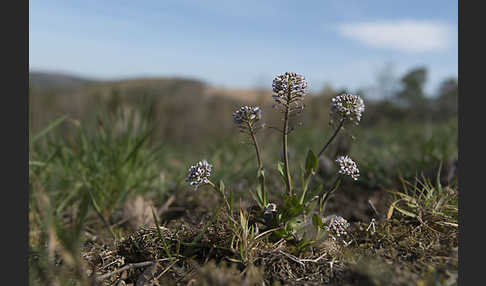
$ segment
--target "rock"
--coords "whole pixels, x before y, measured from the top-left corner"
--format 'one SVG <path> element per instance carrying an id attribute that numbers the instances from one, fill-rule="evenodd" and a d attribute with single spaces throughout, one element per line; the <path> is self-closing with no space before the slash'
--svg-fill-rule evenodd
<path id="1" fill-rule="evenodd" d="M 127 221 L 129 225 L 132 230 L 137 230 L 141 225 L 147 226 L 151 226 L 155 225 L 152 214 L 152 208 L 156 209 L 155 208 L 152 202 L 143 198 L 142 196 L 138 196 L 133 200 L 127 200 L 123 207 L 123 216 Z"/>

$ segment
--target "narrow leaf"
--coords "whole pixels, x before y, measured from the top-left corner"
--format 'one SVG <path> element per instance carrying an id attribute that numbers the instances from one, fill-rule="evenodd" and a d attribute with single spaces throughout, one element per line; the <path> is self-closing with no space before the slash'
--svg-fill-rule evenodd
<path id="1" fill-rule="evenodd" d="M 305 167 L 306 174 L 310 174 L 314 175 L 318 168 L 318 161 L 317 157 L 312 150 L 309 150 L 307 156 L 306 160 Z"/>

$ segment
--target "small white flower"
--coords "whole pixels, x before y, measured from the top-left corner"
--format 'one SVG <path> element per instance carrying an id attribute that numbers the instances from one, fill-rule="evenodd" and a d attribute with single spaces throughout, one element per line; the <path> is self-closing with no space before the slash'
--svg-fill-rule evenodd
<path id="1" fill-rule="evenodd" d="M 324 223 L 325 223 L 324 229 L 330 232 L 331 234 L 331 238 L 336 241 L 336 237 L 343 237 L 347 235 L 347 229 L 348 229 L 350 225 L 347 221 L 347 220 L 340 216 L 334 215 L 330 215 L 324 219 Z"/>
<path id="2" fill-rule="evenodd" d="M 187 175 L 186 182 L 187 182 L 196 189 L 202 184 L 206 184 L 209 183 L 209 178 L 211 174 L 212 165 L 210 164 L 205 160 L 203 160 L 190 167 L 189 170 L 188 177 Z"/>
<path id="3" fill-rule="evenodd" d="M 285 72 L 287 73 L 280 75 L 275 77 L 272 84 L 272 88 L 274 93 L 272 96 L 276 103 L 284 103 L 289 104 L 303 99 L 303 97 L 307 95 L 307 82 L 303 76 L 296 73 Z"/>
<path id="4" fill-rule="evenodd" d="M 267 205 L 264 210 L 265 213 L 273 213 L 277 212 L 277 205 L 274 203 L 271 203 L 267 204 Z"/>
<path id="5" fill-rule="evenodd" d="M 355 180 L 357 180 L 360 174 L 356 164 L 350 157 L 346 156 L 340 156 L 336 161 L 339 165 L 339 173 L 343 175 L 347 175 L 352 177 Z"/>
<path id="6" fill-rule="evenodd" d="M 261 108 L 259 107 L 246 106 L 242 106 L 232 114 L 235 123 L 238 124 L 242 124 L 250 122 L 250 123 L 255 122 L 261 119 L 262 113 Z"/>
<path id="7" fill-rule="evenodd" d="M 358 125 L 361 119 L 363 113 L 365 109 L 364 101 L 358 96 L 350 94 L 343 94 L 332 98 L 331 109 L 331 116 L 339 119 L 343 118 L 355 122 L 356 125 Z"/>
<path id="8" fill-rule="evenodd" d="M 262 215 L 263 220 L 265 225 L 270 225 L 275 216 L 277 212 L 277 205 L 273 203 L 269 203 L 264 209 L 264 211 Z"/>

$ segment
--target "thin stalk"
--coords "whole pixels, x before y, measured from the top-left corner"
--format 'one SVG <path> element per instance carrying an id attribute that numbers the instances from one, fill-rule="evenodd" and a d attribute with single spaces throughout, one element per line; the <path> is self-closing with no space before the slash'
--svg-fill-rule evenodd
<path id="1" fill-rule="evenodd" d="M 228 212 L 231 217 L 231 215 L 232 209 L 226 196 L 224 192 L 225 191 L 220 190 L 212 181 L 209 181 L 208 183 L 215 191 L 221 195 L 223 200 L 228 208 Z"/>
<path id="2" fill-rule="evenodd" d="M 286 105 L 284 121 L 283 136 L 283 151 L 284 163 L 286 179 L 287 191 L 291 196 L 292 194 L 291 184 L 290 177 L 288 159 L 288 121 L 289 117 L 290 107 L 289 105 Z M 291 95 L 289 89 L 288 98 L 290 100 Z"/>
<path id="3" fill-rule="evenodd" d="M 249 121 L 247 122 L 251 138 L 252 138 L 256 152 L 258 167 L 258 169 L 261 169 L 263 167 L 263 163 L 261 157 L 260 149 L 254 132 L 252 124 Z"/>
<path id="4" fill-rule="evenodd" d="M 260 149 L 254 132 L 252 124 L 249 121 L 247 122 L 251 138 L 252 138 L 256 152 L 258 168 L 259 171 L 263 169 L 263 163 L 262 161 Z M 265 188 L 265 180 L 264 176 L 260 176 L 260 181 L 262 194 L 264 197 L 264 201 L 266 201 Z"/>
<path id="5" fill-rule="evenodd" d="M 317 157 L 320 157 L 322 154 L 333 140 L 334 140 L 338 133 L 341 129 L 344 123 L 344 122 L 345 119 L 343 117 L 340 121 L 338 128 L 337 128 L 332 136 L 328 141 L 323 147 L 319 153 L 318 153 Z"/>
<path id="6" fill-rule="evenodd" d="M 339 175 L 331 186 L 334 186 L 329 191 L 325 192 L 321 192 L 319 195 L 321 201 L 320 202 L 320 213 L 322 213 L 322 210 L 325 209 L 325 206 L 327 202 L 330 198 L 335 192 L 340 184 L 343 176 Z M 325 197 L 322 196 L 326 195 L 325 196 Z"/>

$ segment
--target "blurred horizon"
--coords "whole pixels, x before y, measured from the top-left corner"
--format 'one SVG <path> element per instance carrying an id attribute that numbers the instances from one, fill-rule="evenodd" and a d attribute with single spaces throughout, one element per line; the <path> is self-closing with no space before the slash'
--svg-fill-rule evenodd
<path id="1" fill-rule="evenodd" d="M 335 1 L 300 3 L 285 1 L 263 3 L 252 1 L 241 3 L 226 1 L 205 1 L 204 5 L 197 1 L 147 1 L 142 4 L 128 1 L 104 2 L 87 1 L 72 3 L 50 0 L 40 1 L 29 0 L 29 72 L 53 72 L 99 80 L 118 80 L 135 78 L 174 77 L 196 79 L 214 87 L 242 89 L 271 88 L 271 81 L 275 75 L 290 71 L 302 73 L 308 81 L 311 91 L 318 92 L 327 84 L 337 89 L 366 90 L 373 96 L 372 88 L 384 73 L 391 79 L 397 79 L 410 70 L 421 67 L 427 68 L 427 77 L 424 88 L 427 95 L 436 93 L 441 83 L 448 78 L 457 78 L 457 1 L 369 1 L 365 3 L 357 1 Z"/>

